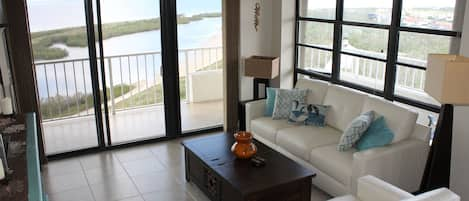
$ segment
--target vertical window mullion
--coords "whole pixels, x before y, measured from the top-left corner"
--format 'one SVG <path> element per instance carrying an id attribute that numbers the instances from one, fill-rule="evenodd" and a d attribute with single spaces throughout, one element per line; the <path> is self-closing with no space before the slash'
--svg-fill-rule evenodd
<path id="1" fill-rule="evenodd" d="M 342 41 L 342 26 L 343 18 L 344 4 L 344 0 L 337 0 L 336 7 L 336 17 L 334 25 L 333 54 L 332 70 L 331 81 L 334 83 L 338 83 L 340 80 L 340 61 L 341 57 Z"/>
<path id="2" fill-rule="evenodd" d="M 295 11 L 295 45 L 294 60 L 295 58 L 294 65 L 294 81 L 293 86 L 295 86 L 298 79 L 298 75 L 297 70 L 299 68 L 298 63 L 299 58 L 298 49 L 299 48 L 297 44 L 299 41 L 299 25 L 300 7 L 300 0 L 296 0 Z"/>
<path id="3" fill-rule="evenodd" d="M 392 101 L 394 99 L 394 95 L 396 76 L 396 69 L 397 69 L 396 65 L 398 57 L 399 41 L 399 30 L 401 18 L 402 10 L 402 0 L 393 0 L 392 17 L 390 29 L 389 31 L 388 46 L 387 62 L 385 71 L 386 71 L 385 75 L 384 98 Z"/>

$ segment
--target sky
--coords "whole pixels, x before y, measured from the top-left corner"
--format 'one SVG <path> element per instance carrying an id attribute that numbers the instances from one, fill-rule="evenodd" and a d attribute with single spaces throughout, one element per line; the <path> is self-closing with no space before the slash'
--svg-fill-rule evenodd
<path id="1" fill-rule="evenodd" d="M 404 7 L 408 8 L 412 8 L 419 7 L 419 8 L 426 7 L 454 7 L 456 0 L 403 0 Z M 388 8 L 392 7 L 392 0 L 344 0 L 345 6 L 351 8 L 375 7 L 380 8 Z M 309 0 L 309 6 L 308 4 L 309 9 L 326 8 L 334 8 L 336 0 L 331 0 L 317 1 Z"/>

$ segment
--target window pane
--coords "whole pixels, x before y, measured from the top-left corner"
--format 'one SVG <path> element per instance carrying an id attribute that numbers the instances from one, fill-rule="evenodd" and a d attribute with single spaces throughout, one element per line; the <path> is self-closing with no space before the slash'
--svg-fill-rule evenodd
<path id="1" fill-rule="evenodd" d="M 317 71 L 322 73 L 326 73 L 330 74 L 332 71 L 332 52 L 328 51 L 325 51 L 317 49 L 298 46 L 298 67 L 302 69 L 307 70 Z"/>
<path id="2" fill-rule="evenodd" d="M 410 64 L 425 67 L 427 62 L 427 55 L 431 53 L 444 53 L 442 54 L 450 53 L 451 37 L 426 34 L 407 32 L 400 32 L 399 46 L 398 61 L 402 63 Z"/>
<path id="3" fill-rule="evenodd" d="M 386 63 L 374 60 L 367 59 L 341 54 L 341 60 L 340 79 L 346 81 L 358 84 L 367 87 L 379 90 L 384 90 L 384 80 Z"/>
<path id="4" fill-rule="evenodd" d="M 342 50 L 348 52 L 356 53 L 362 55 L 385 59 L 387 55 L 388 31 L 383 29 L 379 29 L 363 27 L 349 26 L 343 26 L 343 33 Z"/>
<path id="5" fill-rule="evenodd" d="M 405 97 L 423 102 L 432 104 L 437 105 L 441 105 L 437 101 L 424 92 L 425 76 L 425 71 L 423 70 L 401 66 L 397 66 L 395 90 L 395 94 L 400 96 Z"/>
<path id="6" fill-rule="evenodd" d="M 334 26 L 333 24 L 325 23 L 313 22 L 301 21 L 299 25 L 299 29 L 300 33 L 299 40 L 300 43 L 313 45 L 320 46 L 327 48 L 332 48 L 333 44 L 333 40 Z"/>
<path id="7" fill-rule="evenodd" d="M 361 22 L 365 23 L 382 24 L 390 24 L 392 16 L 392 6 L 393 0 L 373 0 L 375 1 L 367 0 L 344 0 L 344 20 L 347 21 Z"/>
<path id="8" fill-rule="evenodd" d="M 305 17 L 319 18 L 326 19 L 335 19 L 336 0 L 332 1 L 308 0 L 300 0 L 300 16 Z"/>
<path id="9" fill-rule="evenodd" d="M 453 24 L 456 0 L 428 0 L 424 1 L 420 0 L 403 0 L 403 9 L 401 21 L 401 26 L 415 27 L 432 29 L 447 30 L 454 30 Z"/>

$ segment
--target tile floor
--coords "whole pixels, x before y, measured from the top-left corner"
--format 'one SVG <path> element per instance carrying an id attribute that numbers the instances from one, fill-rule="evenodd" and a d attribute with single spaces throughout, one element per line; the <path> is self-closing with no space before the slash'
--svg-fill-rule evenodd
<path id="1" fill-rule="evenodd" d="M 183 147 L 180 145 L 181 139 L 135 147 L 110 151 L 51 162 L 43 168 L 43 177 L 46 190 L 50 201 L 208 201 L 208 198 L 193 184 L 185 181 L 184 174 Z M 313 187 L 311 201 L 321 201 L 329 199 L 329 196 L 323 192 Z"/>

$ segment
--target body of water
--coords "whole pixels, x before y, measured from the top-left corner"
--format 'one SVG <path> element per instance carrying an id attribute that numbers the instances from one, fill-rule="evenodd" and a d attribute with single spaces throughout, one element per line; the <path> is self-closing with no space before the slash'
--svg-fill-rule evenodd
<path id="1" fill-rule="evenodd" d="M 76 93 L 91 93 L 91 82 L 88 62 L 71 64 L 43 65 L 36 68 L 36 74 L 39 94 L 41 98 L 53 97 L 60 94 L 72 96 Z M 31 32 L 80 26 L 85 26 L 84 9 L 83 0 L 28 0 L 28 9 L 30 21 Z M 191 23 L 178 25 L 178 49 L 187 49 L 211 47 L 222 47 L 222 22 L 221 18 L 208 18 Z M 138 20 L 159 17 L 159 1 L 151 0 L 101 0 L 103 23 Z M 160 30 L 154 30 L 111 38 L 103 41 L 104 56 L 122 55 L 161 51 Z M 156 55 L 150 58 L 136 58 L 131 61 L 124 61 L 123 65 L 127 67 L 121 71 L 113 72 L 113 77 L 124 77 L 123 81 L 118 80 L 114 81 L 114 85 L 121 84 L 132 84 L 148 75 L 148 81 L 155 81 L 155 74 L 159 74 L 161 63 L 160 55 Z M 221 0 L 177 0 L 178 14 L 188 15 L 211 12 L 221 12 Z M 88 58 L 88 49 L 80 47 L 69 47 L 63 44 L 54 44 L 53 46 L 62 48 L 67 50 L 69 54 L 64 60 Z M 148 69 L 142 67 L 143 62 L 148 64 Z M 106 72 L 108 81 L 110 72 Z M 184 63 L 184 56 L 179 61 Z M 50 62 L 51 60 L 39 62 Z"/>

